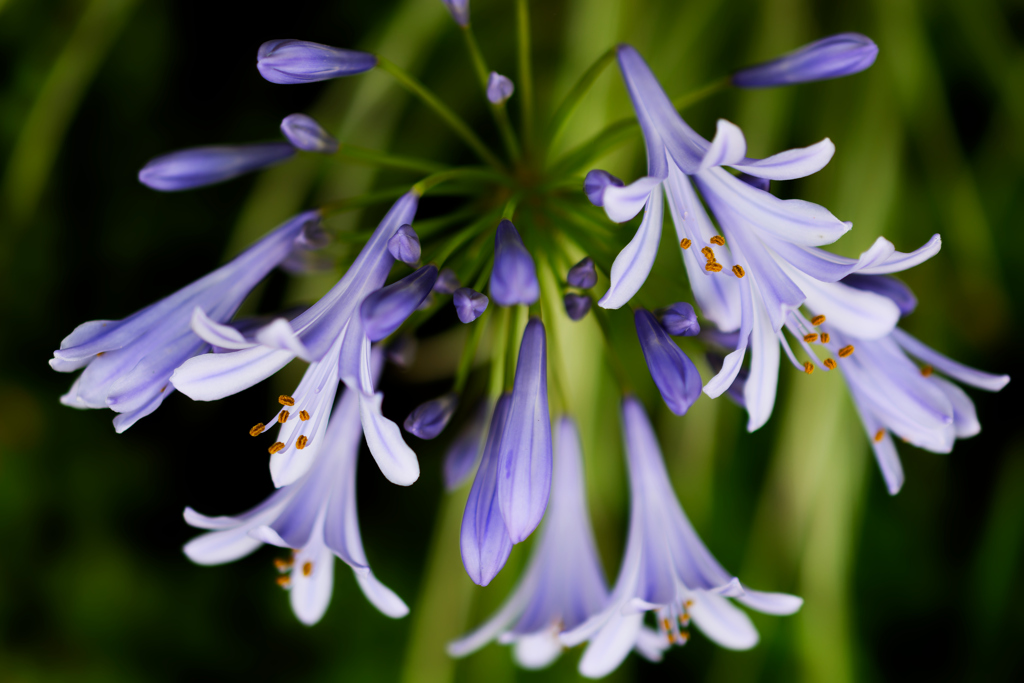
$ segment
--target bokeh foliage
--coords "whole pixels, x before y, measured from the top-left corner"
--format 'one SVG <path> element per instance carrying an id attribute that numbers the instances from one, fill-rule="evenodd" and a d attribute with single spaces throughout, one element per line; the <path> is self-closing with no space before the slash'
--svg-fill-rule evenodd
<path id="1" fill-rule="evenodd" d="M 518 672 L 505 649 L 493 645 L 458 664 L 443 655 L 443 642 L 484 618 L 509 591 L 527 550 L 520 547 L 490 588 L 474 588 L 461 569 L 456 540 L 465 492 L 443 495 L 439 462 L 445 439 L 419 447 L 424 475 L 410 490 L 390 486 L 366 459 L 359 478 L 360 516 L 374 571 L 408 601 L 414 612 L 397 623 L 375 613 L 339 563 L 334 598 L 325 620 L 311 630 L 297 623 L 274 583 L 271 549 L 219 569 L 191 566 L 179 548 L 192 535 L 179 516 L 185 504 L 213 514 L 238 512 L 270 491 L 265 458 L 244 433 L 302 370 L 296 367 L 253 390 L 217 404 L 195 404 L 178 395 L 123 436 L 113 434 L 109 414 L 65 409 L 56 400 L 71 382 L 44 364 L 60 339 L 82 320 L 122 317 L 199 276 L 298 209 L 417 179 L 400 173 L 307 156 L 253 178 L 190 193 L 163 196 L 138 185 L 133 174 L 150 157 L 181 146 L 273 138 L 280 118 L 297 110 L 315 115 L 346 143 L 457 162 L 471 159 L 433 116 L 381 74 L 303 87 L 271 86 L 254 69 L 255 48 L 269 38 L 294 37 L 377 51 L 414 72 L 497 144 L 457 34 L 439 0 L 321 1 L 285 4 L 168 0 L 0 0 L 0 300 L 4 317 L 0 394 L 0 681 L 229 679 L 475 681 L 575 679 L 575 650 L 545 673 Z M 588 64 L 618 40 L 638 46 L 671 95 L 684 94 L 730 71 L 830 33 L 856 29 L 873 37 L 882 50 L 874 68 L 854 78 L 781 90 L 721 93 L 687 111 L 688 121 L 707 135 L 721 116 L 742 126 L 755 156 L 832 137 L 838 153 L 828 168 L 806 181 L 778 184 L 778 192 L 819 202 L 856 226 L 835 248 L 850 256 L 884 233 L 905 251 L 942 232 L 944 251 L 905 277 L 922 302 L 905 326 L 944 352 L 988 370 L 1018 374 L 1024 284 L 1024 4 L 1019 0 L 556 0 L 532 3 L 538 102 L 548 113 Z M 699 635 L 657 667 L 632 658 L 611 679 L 625 681 L 685 676 L 690 680 L 1020 680 L 1024 674 L 1019 642 L 1024 630 L 1024 448 L 1014 382 L 998 396 L 973 392 L 985 430 L 945 457 L 901 446 L 908 484 L 896 498 L 887 495 L 840 379 L 834 375 L 803 376 L 784 366 L 776 414 L 768 427 L 747 435 L 742 411 L 723 400 L 702 400 L 681 420 L 657 407 L 656 418 L 676 491 L 707 544 L 726 566 L 756 588 L 796 591 L 808 600 L 800 614 L 786 619 L 756 617 L 762 645 L 745 654 L 717 650 Z M 612 383 L 592 315 L 577 325 L 559 322 L 556 353 L 567 366 L 570 399 L 583 431 L 592 511 L 606 571 L 614 579 L 623 543 L 627 502 Z M 396 417 L 447 387 L 439 378 L 454 364 L 448 317 L 432 327 L 413 371 L 385 375 L 386 411 Z M 493 67 L 516 78 L 512 2 L 472 0 L 474 27 Z M 611 69 L 597 83 L 561 144 L 567 149 L 630 111 L 620 78 Z M 274 274 L 249 305 L 264 311 L 317 297 L 336 275 L 326 274 L 294 284 Z M 643 294 L 660 304 L 686 295 L 676 253 L 665 249 Z M 642 171 L 639 137 L 600 162 L 625 178 Z M 372 227 L 383 209 L 376 207 L 331 222 L 338 231 Z M 641 382 L 649 408 L 661 405 Z"/>

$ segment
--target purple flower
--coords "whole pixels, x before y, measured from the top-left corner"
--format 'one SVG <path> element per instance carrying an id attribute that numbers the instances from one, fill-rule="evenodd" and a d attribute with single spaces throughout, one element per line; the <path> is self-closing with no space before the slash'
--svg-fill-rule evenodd
<path id="1" fill-rule="evenodd" d="M 624 187 L 623 181 L 604 170 L 595 169 L 588 172 L 585 178 L 584 185 L 584 191 L 591 203 L 599 207 L 603 206 L 603 198 L 605 189 L 610 186 L 615 187 Z"/>
<path id="2" fill-rule="evenodd" d="M 567 276 L 567 283 L 571 286 L 583 289 L 589 289 L 596 285 L 597 281 L 597 275 L 593 259 L 588 256 L 583 259 L 569 270 Z"/>
<path id="3" fill-rule="evenodd" d="M 288 140 L 295 148 L 305 151 L 326 154 L 334 154 L 339 148 L 339 142 L 325 130 L 312 118 L 304 114 L 298 113 L 287 116 L 283 119 L 280 127 L 282 132 Z"/>
<path id="4" fill-rule="evenodd" d="M 114 420 L 115 429 L 121 433 L 139 419 L 153 412 L 174 390 L 169 381 L 174 370 L 188 359 L 204 352 L 209 346 L 189 328 L 194 309 L 202 310 L 212 320 L 226 324 L 254 286 L 295 249 L 304 246 L 306 233 L 317 229 L 320 214 L 311 210 L 291 218 L 227 264 L 171 295 L 119 321 L 97 320 L 79 325 L 61 344 L 49 364 L 57 371 L 70 372 L 85 368 L 61 402 L 79 408 L 110 408 L 119 414 Z"/>
<path id="5" fill-rule="evenodd" d="M 461 526 L 460 545 L 464 567 L 472 580 L 479 585 L 486 586 L 499 572 L 507 560 L 513 545 L 500 509 L 498 500 L 499 450 L 513 397 L 506 393 L 499 398 L 495 406 L 480 463 L 469 494 Z"/>
<path id="6" fill-rule="evenodd" d="M 799 308 L 817 309 L 841 327 L 874 339 L 887 335 L 897 323 L 900 309 L 890 299 L 837 282 L 852 273 L 879 274 L 901 271 L 934 256 L 941 244 L 938 236 L 916 251 L 903 255 L 882 237 L 858 259 L 842 258 L 816 248 L 834 241 L 851 228 L 822 207 L 800 200 L 780 200 L 767 191 L 728 172 L 723 165 L 759 179 L 792 179 L 812 174 L 829 162 L 835 147 L 826 139 L 808 148 L 790 150 L 765 159 L 747 158 L 744 134 L 729 121 L 719 120 L 715 138 L 709 142 L 685 124 L 639 54 L 629 45 L 618 46 L 619 64 L 644 135 L 648 159 L 648 175 L 627 186 L 606 185 L 600 199 L 610 219 L 620 223 L 630 219 L 647 206 L 637 234 L 615 259 L 610 274 L 611 286 L 598 305 L 614 309 L 626 304 L 644 283 L 654 262 L 661 236 L 663 213 L 662 192 L 666 193 L 689 282 L 703 315 L 725 333 L 738 332 L 736 349 L 724 359 L 723 368 L 703 389 L 713 399 L 733 385 L 749 346 L 751 350 L 750 372 L 746 382 L 744 401 L 749 414 L 748 431 L 764 425 L 773 410 L 782 349 L 797 368 L 806 368 L 796 359 L 782 328 L 802 341 L 813 336 L 813 326 Z M 720 235 L 703 207 L 706 202 L 722 231 Z M 691 177 L 705 200 L 697 196 Z"/>
<path id="7" fill-rule="evenodd" d="M 326 610 L 332 594 L 335 555 L 350 566 L 363 593 L 378 610 L 392 618 L 404 617 L 409 610 L 402 600 L 375 577 L 368 564 L 359 532 L 355 487 L 357 459 L 361 439 L 360 416 L 358 391 L 348 390 L 339 398 L 324 437 L 325 442 L 308 472 L 296 482 L 277 490 L 258 506 L 238 516 L 206 517 L 187 507 L 184 513 L 185 521 L 195 527 L 212 530 L 185 544 L 184 551 L 193 562 L 204 565 L 217 565 L 236 560 L 248 555 L 265 543 L 294 550 L 291 559 L 279 564 L 282 575 L 278 582 L 289 589 L 292 609 L 301 622 L 308 625 L 317 624 Z M 379 351 L 375 356 L 375 374 L 379 374 L 382 361 Z"/>
<path id="8" fill-rule="evenodd" d="M 499 464 L 498 495 L 501 512 L 513 544 L 524 541 L 541 521 L 547 504 L 551 481 L 552 451 L 550 418 L 548 406 L 545 327 L 540 320 L 533 318 L 528 323 L 523 334 L 508 413 L 499 448 Z"/>
<path id="9" fill-rule="evenodd" d="M 917 298 L 906 284 L 894 277 L 881 275 L 866 275 L 855 273 L 842 278 L 841 283 L 861 290 L 873 292 L 891 299 L 899 308 L 901 317 L 908 315 L 916 309 Z"/>
<path id="10" fill-rule="evenodd" d="M 398 230 L 388 241 L 388 250 L 395 259 L 410 265 L 416 264 L 419 260 L 421 255 L 421 247 L 419 239 L 411 225 L 403 225 Z"/>
<path id="11" fill-rule="evenodd" d="M 340 379 L 347 387 L 359 390 L 361 423 L 370 451 L 384 475 L 395 484 L 410 485 L 419 477 L 419 465 L 415 454 L 403 440 L 398 425 L 382 415 L 383 394 L 375 390 L 370 379 L 370 340 L 363 328 L 360 306 L 366 297 L 382 287 L 394 261 L 386 246 L 399 227 L 414 220 L 419 195 L 411 191 L 396 201 L 340 281 L 314 305 L 290 321 L 281 317 L 245 336 L 233 328 L 216 322 L 199 310 L 194 313 L 191 327 L 202 339 L 229 352 L 197 356 L 182 364 L 171 377 L 173 386 L 195 400 L 217 400 L 241 391 L 272 375 L 298 356 L 310 363 L 303 378 L 286 405 L 267 425 L 280 424 L 278 439 L 271 448 L 270 472 L 277 487 L 292 483 L 308 471 L 323 435 Z"/>
<path id="12" fill-rule="evenodd" d="M 695 366 L 688 356 L 680 349 L 653 315 L 645 309 L 639 307 L 634 314 L 636 328 L 642 350 L 651 375 L 665 402 L 675 415 L 684 415 L 701 394 L 701 378 Z"/>
<path id="13" fill-rule="evenodd" d="M 674 644 L 685 644 L 689 637 L 688 627 L 691 620 L 712 640 L 728 649 L 749 649 L 758 642 L 758 633 L 747 615 L 727 600 L 728 596 L 759 612 L 780 615 L 791 614 L 801 608 L 802 598 L 780 593 L 765 593 L 748 589 L 718 564 L 691 526 L 670 485 L 658 442 L 642 405 L 635 398 L 626 397 L 621 408 L 630 483 L 631 506 L 629 536 L 619 575 L 609 600 L 602 611 L 560 637 L 563 645 L 570 647 L 590 640 L 579 664 L 581 674 L 598 678 L 612 672 L 635 646 L 658 652 Z M 661 633 L 653 643 L 642 629 L 644 611 L 654 610 Z"/>
<path id="14" fill-rule="evenodd" d="M 511 306 L 517 304 L 531 304 L 537 301 L 540 295 L 534 260 L 524 245 L 515 227 L 510 220 L 503 219 L 499 224 L 496 231 L 494 264 L 490 279 L 490 288 L 491 296 L 500 306 Z"/>
<path id="15" fill-rule="evenodd" d="M 491 414 L 491 401 L 485 400 L 480 402 L 476 410 L 457 435 L 447 450 L 444 459 L 443 472 L 446 489 L 450 491 L 455 490 L 471 475 L 481 453 L 486 435 L 488 422 Z"/>
<path id="16" fill-rule="evenodd" d="M 514 91 L 514 84 L 509 78 L 496 72 L 492 71 L 489 76 L 486 91 L 487 100 L 495 105 L 500 105 L 505 103 L 512 95 Z"/>
<path id="17" fill-rule="evenodd" d="M 375 67 L 377 63 L 376 56 L 363 52 L 338 48 L 312 42 L 290 39 L 278 39 L 263 43 L 258 50 L 257 67 L 261 75 L 268 81 L 279 84 L 293 84 L 314 82 L 363 73 Z"/>
<path id="18" fill-rule="evenodd" d="M 563 299 L 566 312 L 570 319 L 574 321 L 579 321 L 588 313 L 592 305 L 592 300 L 590 296 L 573 293 L 567 293 Z"/>
<path id="19" fill-rule="evenodd" d="M 451 392 L 421 404 L 408 415 L 404 423 L 405 430 L 420 438 L 427 440 L 436 438 L 447 425 L 454 413 L 459 403 L 457 394 Z"/>
<path id="20" fill-rule="evenodd" d="M 832 79 L 855 74 L 867 69 L 874 63 L 878 53 L 878 46 L 869 37 L 856 33 L 843 33 L 824 38 L 804 46 L 777 59 L 736 71 L 731 78 L 734 86 L 746 88 L 757 88 L 781 86 L 799 83 Z"/>
<path id="21" fill-rule="evenodd" d="M 469 288 L 463 287 L 455 291 L 453 301 L 457 311 L 458 316 L 461 322 L 468 323 L 475 321 L 487 308 L 489 301 L 486 296 Z"/>
<path id="22" fill-rule="evenodd" d="M 141 183 L 155 190 L 168 192 L 186 190 L 226 181 L 247 173 L 271 166 L 294 156 L 295 150 L 290 143 L 282 142 L 270 142 L 241 145 L 225 145 L 198 147 L 181 150 L 152 159 L 139 171 L 138 178 Z"/>
<path id="23" fill-rule="evenodd" d="M 464 28 L 468 26 L 470 22 L 469 0 L 442 0 L 442 1 L 458 25 Z"/>
<path id="24" fill-rule="evenodd" d="M 394 332 L 420 305 L 430 293 L 437 278 L 437 268 L 433 265 L 427 265 L 391 285 L 378 290 L 368 295 L 361 304 L 360 311 L 364 330 L 371 342 L 379 341 Z"/>
<path id="25" fill-rule="evenodd" d="M 678 302 L 658 311 L 661 325 L 668 333 L 674 336 L 694 336 L 700 333 L 700 327 L 694 309 L 688 302 Z"/>
<path id="26" fill-rule="evenodd" d="M 598 612 L 607 600 L 607 589 L 588 515 L 580 440 L 574 421 L 564 416 L 558 422 L 550 509 L 525 571 L 518 584 L 504 604 L 489 620 L 475 630 L 448 645 L 448 653 L 455 657 L 467 656 L 495 639 L 502 643 L 515 645 L 515 658 L 524 668 L 537 669 L 547 666 L 561 654 L 562 648 L 557 636 L 562 629 L 573 629 Z"/>
<path id="27" fill-rule="evenodd" d="M 461 283 L 453 270 L 448 267 L 441 269 L 434 287 L 434 292 L 441 294 L 451 294 L 461 287 Z"/>

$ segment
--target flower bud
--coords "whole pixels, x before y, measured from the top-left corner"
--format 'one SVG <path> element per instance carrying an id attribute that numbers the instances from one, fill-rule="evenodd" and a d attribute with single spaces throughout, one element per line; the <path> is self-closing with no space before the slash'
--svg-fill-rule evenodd
<path id="1" fill-rule="evenodd" d="M 448 393 L 442 396 L 424 403 L 415 408 L 407 417 L 404 423 L 404 428 L 410 433 L 422 439 L 428 440 L 435 438 L 441 433 L 452 417 L 458 405 L 458 395 L 454 393 Z"/>
<path id="2" fill-rule="evenodd" d="M 592 304 L 592 300 L 590 296 L 573 293 L 569 293 L 564 296 L 564 303 L 566 311 L 570 319 L 574 321 L 580 321 L 589 311 Z"/>
<path id="3" fill-rule="evenodd" d="M 370 341 L 376 342 L 386 337 L 396 330 L 417 308 L 427 297 L 437 277 L 437 268 L 433 264 L 423 267 L 406 277 L 388 286 L 373 292 L 364 299 L 360 307 L 360 313 L 365 332 Z"/>
<path id="4" fill-rule="evenodd" d="M 597 281 L 597 276 L 595 266 L 593 261 L 590 257 L 586 257 L 570 269 L 567 275 L 567 283 L 571 286 L 583 289 L 588 289 L 594 286 Z"/>
<path id="5" fill-rule="evenodd" d="M 263 43 L 258 50 L 257 67 L 263 77 L 270 82 L 281 84 L 294 84 L 320 81 L 362 73 L 377 65 L 377 57 L 365 52 L 343 49 L 311 42 L 291 39 L 278 39 Z"/>
<path id="6" fill-rule="evenodd" d="M 486 92 L 487 99 L 494 105 L 499 105 L 504 103 L 510 98 L 514 91 L 514 83 L 507 77 L 492 71 L 489 77 Z"/>
<path id="7" fill-rule="evenodd" d="M 740 70 L 732 75 L 732 84 L 738 87 L 749 88 L 772 87 L 837 78 L 855 74 L 868 68 L 874 63 L 878 53 L 878 47 L 869 37 L 855 33 L 842 33 L 813 42 L 774 60 Z"/>
<path id="8" fill-rule="evenodd" d="M 433 289 L 436 292 L 440 294 L 451 294 L 461 287 L 461 283 L 453 270 L 449 268 L 443 268 L 440 272 Z"/>
<path id="9" fill-rule="evenodd" d="M 684 302 L 679 302 L 658 311 L 661 325 L 668 333 L 674 336 L 696 336 L 700 331 L 700 327 L 694 310 L 691 304 Z"/>
<path id="10" fill-rule="evenodd" d="M 508 220 L 501 220 L 496 231 L 494 264 L 490 280 L 490 295 L 499 305 L 508 306 L 519 304 L 532 304 L 539 299 L 539 288 L 534 261 L 524 245 L 514 225 Z"/>
<path id="11" fill-rule="evenodd" d="M 421 246 L 417 235 L 411 226 L 406 224 L 401 226 L 389 240 L 387 245 L 390 253 L 396 260 L 412 265 L 419 261 L 421 254 Z"/>
<path id="12" fill-rule="evenodd" d="M 470 22 L 469 4 L 469 0 L 442 0 L 442 1 L 458 25 L 464 28 L 468 26 Z"/>
<path id="13" fill-rule="evenodd" d="M 196 147 L 177 151 L 152 159 L 139 171 L 138 180 L 152 189 L 166 192 L 192 189 L 221 182 L 276 164 L 294 155 L 295 149 L 287 142 L 274 142 L 250 144 Z"/>
<path id="14" fill-rule="evenodd" d="M 288 116 L 282 120 L 280 127 L 283 134 L 294 147 L 303 151 L 327 154 L 334 154 L 339 148 L 339 142 L 319 125 L 313 118 L 301 113 L 297 113 Z"/>
<path id="15" fill-rule="evenodd" d="M 594 206 L 603 207 L 603 195 L 605 190 L 609 185 L 619 187 L 624 187 L 623 181 L 604 170 L 595 169 L 590 171 L 585 178 L 584 185 L 584 191 L 588 198 Z"/>
<path id="16" fill-rule="evenodd" d="M 468 323 L 475 321 L 487 308 L 489 300 L 485 295 L 469 288 L 464 287 L 455 291 L 453 301 L 457 311 L 458 316 L 461 322 Z"/>
<path id="17" fill-rule="evenodd" d="M 670 410 L 677 415 L 683 415 L 698 398 L 702 389 L 702 382 L 699 373 L 691 360 L 675 343 L 649 311 L 638 307 L 634 315 L 636 328 L 642 350 L 652 378 Z"/>

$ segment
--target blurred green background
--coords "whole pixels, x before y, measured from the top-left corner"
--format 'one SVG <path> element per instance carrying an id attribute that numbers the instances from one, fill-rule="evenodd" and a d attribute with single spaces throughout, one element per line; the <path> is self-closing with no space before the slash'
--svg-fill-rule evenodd
<path id="1" fill-rule="evenodd" d="M 494 645 L 459 663 L 444 656 L 443 643 L 485 618 L 509 591 L 525 553 L 520 547 L 490 588 L 474 588 L 462 570 L 456 542 L 465 490 L 446 497 L 439 474 L 445 438 L 418 447 L 424 476 L 409 490 L 390 486 L 367 459 L 359 474 L 360 515 L 368 554 L 377 575 L 410 603 L 411 616 L 394 622 L 373 611 L 339 562 L 332 604 L 321 624 L 307 629 L 292 616 L 266 548 L 232 566 L 191 566 L 179 548 L 193 533 L 179 517 L 185 504 L 209 514 L 233 514 L 261 500 L 271 487 L 262 453 L 244 433 L 293 382 L 299 367 L 236 398 L 197 405 L 177 395 L 121 437 L 113 433 L 110 413 L 64 409 L 57 400 L 72 382 L 45 365 L 62 338 L 83 320 L 122 317 L 191 281 L 300 208 L 417 179 L 333 160 L 302 158 L 261 175 L 190 193 L 162 195 L 138 185 L 134 173 L 152 156 L 184 146 L 274 138 L 281 117 L 299 110 L 315 115 L 345 142 L 452 162 L 472 160 L 431 114 L 379 73 L 332 83 L 282 88 L 261 80 L 254 66 L 256 48 L 265 40 L 292 37 L 373 50 L 412 70 L 496 143 L 458 34 L 439 0 L 321 1 L 292 3 L 108 0 L 0 0 L 0 346 L 0 681 L 338 680 L 431 682 L 575 679 L 576 649 L 543 673 L 516 671 L 507 649 Z M 822 203 L 856 227 L 835 249 L 853 255 L 883 233 L 907 251 L 941 231 L 943 253 L 905 276 L 922 302 L 905 327 L 963 362 L 1017 377 L 1024 287 L 1024 3 L 1020 0 L 547 0 L 532 3 L 538 103 L 548 113 L 592 60 L 616 41 L 630 41 L 644 54 L 672 97 L 828 33 L 855 30 L 875 38 L 881 54 L 870 71 L 848 79 L 787 89 L 719 94 L 686 112 L 688 121 L 709 137 L 720 115 L 742 126 L 755 157 L 830 136 L 838 150 L 829 168 L 804 181 L 779 185 L 781 193 Z M 985 431 L 943 456 L 900 446 L 908 483 L 896 498 L 887 495 L 840 379 L 819 374 L 809 379 L 784 366 L 776 414 L 768 426 L 749 436 L 739 408 L 703 397 L 686 418 L 674 418 L 648 390 L 676 491 L 711 551 L 750 586 L 803 594 L 805 609 L 788 619 L 754 617 L 763 635 L 759 648 L 741 654 L 717 649 L 699 634 L 656 667 L 632 656 L 611 681 L 681 678 L 703 681 L 1023 680 L 1024 446 L 1016 381 L 997 396 L 972 391 Z M 612 384 L 601 362 L 592 316 L 569 336 L 570 385 L 584 434 L 591 505 L 606 572 L 615 579 L 628 511 Z M 510 0 L 471 0 L 474 27 L 493 68 L 516 77 Z M 611 68 L 597 83 L 564 141 L 566 149 L 630 111 L 620 79 Z M 447 387 L 425 351 L 413 374 L 385 374 L 386 412 L 396 418 Z M 294 284 L 276 273 L 256 297 L 262 310 L 316 297 L 330 275 Z M 600 163 L 627 178 L 642 170 L 639 138 Z M 675 253 L 660 258 L 650 286 L 683 292 Z M 373 227 L 381 208 L 337 220 L 337 229 Z"/>

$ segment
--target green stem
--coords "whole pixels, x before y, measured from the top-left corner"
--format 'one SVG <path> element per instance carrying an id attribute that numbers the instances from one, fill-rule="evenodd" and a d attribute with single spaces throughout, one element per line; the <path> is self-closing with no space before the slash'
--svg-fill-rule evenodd
<path id="1" fill-rule="evenodd" d="M 518 203 L 522 196 L 518 193 L 512 196 L 507 202 L 502 213 L 502 218 L 511 221 L 515 213 Z"/>
<path id="2" fill-rule="evenodd" d="M 336 154 L 339 158 L 364 163 L 368 165 L 413 171 L 420 173 L 434 173 L 447 169 L 447 166 L 423 159 L 412 157 L 393 155 L 366 148 L 346 144 L 342 144 Z"/>
<path id="3" fill-rule="evenodd" d="M 396 199 L 409 191 L 407 187 L 397 187 L 380 190 L 324 204 L 319 210 L 321 215 L 325 217 L 344 211 L 362 208 L 376 204 Z"/>
<path id="4" fill-rule="evenodd" d="M 458 167 L 437 172 L 426 177 L 413 185 L 412 190 L 421 196 L 434 187 L 449 180 L 461 179 L 478 180 L 507 184 L 511 181 L 506 175 L 481 167 Z"/>
<path id="5" fill-rule="evenodd" d="M 444 265 L 445 261 L 460 247 L 467 241 L 486 228 L 494 222 L 494 216 L 492 211 L 486 215 L 447 239 L 441 250 L 435 255 L 431 257 L 430 261 L 433 262 L 440 268 Z"/>
<path id="6" fill-rule="evenodd" d="M 698 89 L 677 97 L 672 100 L 672 104 L 679 112 L 710 96 L 726 89 L 731 86 L 731 81 L 730 77 L 726 76 L 718 80 L 705 85 Z"/>
<path id="7" fill-rule="evenodd" d="M 610 323 L 607 312 L 596 305 L 592 307 L 592 311 L 602 331 L 602 336 L 605 342 L 606 354 L 609 363 L 620 389 L 620 391 L 623 395 L 633 393 L 627 374 L 624 367 L 615 352 L 612 344 L 611 337 Z"/>
<path id="8" fill-rule="evenodd" d="M 534 99 L 532 69 L 530 56 L 531 46 L 528 0 L 517 0 L 517 36 L 518 58 L 518 74 L 524 143 L 528 150 L 532 145 L 533 137 L 533 97 Z"/>
<path id="9" fill-rule="evenodd" d="M 473 365 L 474 360 L 483 332 L 491 317 L 492 309 L 487 309 L 481 317 L 474 322 L 474 326 L 464 347 L 460 360 L 453 388 L 454 392 L 461 395 L 464 389 Z"/>
<path id="10" fill-rule="evenodd" d="M 508 117 L 505 104 L 496 104 L 490 103 L 490 108 L 509 155 L 514 161 L 519 159 L 521 154 L 519 144 Z M 462 27 L 462 32 L 475 70 L 483 92 L 486 97 L 490 71 L 486 63 L 470 26 Z"/>
<path id="11" fill-rule="evenodd" d="M 504 389 L 504 382 L 506 371 L 506 348 L 508 341 L 508 330 L 511 320 L 511 309 L 502 307 L 500 315 L 494 315 L 495 328 L 492 336 L 494 341 L 492 345 L 491 368 L 489 384 L 489 395 L 496 400 L 502 393 Z"/>
<path id="12" fill-rule="evenodd" d="M 570 91 L 556 112 L 549 127 L 547 149 L 552 148 L 559 138 L 584 97 L 597 79 L 614 58 L 616 51 L 614 46 L 601 55 L 581 77 L 577 83 Z"/>
<path id="13" fill-rule="evenodd" d="M 378 56 L 378 67 L 391 75 L 405 88 L 438 114 L 462 140 L 473 149 L 481 159 L 499 171 L 504 170 L 504 164 L 487 147 L 462 119 L 415 78 L 385 58 Z"/>

